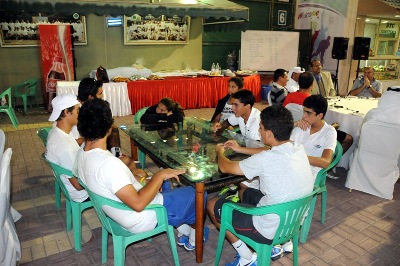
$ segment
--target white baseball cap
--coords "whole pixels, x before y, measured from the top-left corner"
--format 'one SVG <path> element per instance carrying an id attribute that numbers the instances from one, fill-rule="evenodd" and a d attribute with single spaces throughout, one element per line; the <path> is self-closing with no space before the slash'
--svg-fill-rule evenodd
<path id="1" fill-rule="evenodd" d="M 59 117 L 62 111 L 67 108 L 74 106 L 77 104 L 80 104 L 78 100 L 77 99 L 76 95 L 70 93 L 67 93 L 56 96 L 52 101 L 52 105 L 53 109 L 48 121 L 56 121 Z"/>
<path id="2" fill-rule="evenodd" d="M 305 72 L 304 68 L 299 67 L 295 67 L 291 69 L 290 72 L 295 73 L 304 73 Z"/>

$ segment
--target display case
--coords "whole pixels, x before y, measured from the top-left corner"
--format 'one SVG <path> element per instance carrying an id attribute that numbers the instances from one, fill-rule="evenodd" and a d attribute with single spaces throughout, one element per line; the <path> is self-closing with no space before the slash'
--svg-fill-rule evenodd
<path id="1" fill-rule="evenodd" d="M 396 59 L 380 59 L 382 58 L 376 59 L 372 57 L 367 60 L 360 62 L 359 75 L 362 75 L 364 67 L 367 66 L 372 66 L 375 72 L 375 73 L 374 77 L 379 80 L 395 80 L 399 78 L 399 66 L 400 60 Z"/>
<path id="2" fill-rule="evenodd" d="M 370 54 L 368 60 L 361 60 L 357 74 L 362 75 L 365 66 L 372 66 L 375 72 L 375 78 L 381 81 L 390 81 L 390 85 L 399 81 L 400 57 L 399 36 L 400 26 L 400 20 L 391 20 L 380 18 L 365 18 L 364 37 L 368 37 L 371 38 L 370 47 Z"/>

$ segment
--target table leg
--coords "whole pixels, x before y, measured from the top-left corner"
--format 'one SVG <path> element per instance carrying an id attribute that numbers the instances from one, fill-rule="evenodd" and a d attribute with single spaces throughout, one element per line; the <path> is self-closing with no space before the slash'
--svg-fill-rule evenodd
<path id="1" fill-rule="evenodd" d="M 196 259 L 196 263 L 202 263 L 203 257 L 203 241 L 204 219 L 204 193 L 205 189 L 204 182 L 199 182 L 197 183 L 196 184 L 196 224 L 195 228 L 196 230 L 195 243 Z"/>
<path id="2" fill-rule="evenodd" d="M 131 138 L 130 137 L 131 151 L 131 156 L 136 162 L 138 159 L 138 149 L 136 145 L 135 144 L 134 140 Z"/>

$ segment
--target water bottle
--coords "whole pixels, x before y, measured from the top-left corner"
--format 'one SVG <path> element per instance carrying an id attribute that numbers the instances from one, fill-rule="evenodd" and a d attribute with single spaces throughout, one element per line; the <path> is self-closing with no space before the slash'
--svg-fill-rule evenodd
<path id="1" fill-rule="evenodd" d="M 220 68 L 219 63 L 217 63 L 215 69 L 216 75 L 220 75 Z"/>
<path id="2" fill-rule="evenodd" d="M 216 67 L 215 63 L 212 63 L 211 72 L 211 74 L 214 74 L 216 71 Z"/>

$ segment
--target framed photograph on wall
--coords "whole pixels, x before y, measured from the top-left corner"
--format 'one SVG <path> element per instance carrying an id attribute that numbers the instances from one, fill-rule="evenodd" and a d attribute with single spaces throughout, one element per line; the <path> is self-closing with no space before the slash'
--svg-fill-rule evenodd
<path id="1" fill-rule="evenodd" d="M 190 22 L 190 16 L 179 17 L 179 16 L 168 17 L 164 15 L 157 18 L 151 15 L 148 15 L 143 17 L 136 14 L 129 17 L 124 15 L 124 44 L 126 45 L 171 44 L 189 44 Z"/>
<path id="2" fill-rule="evenodd" d="M 72 34 L 74 45 L 87 45 L 86 25 L 85 16 L 81 16 L 75 13 L 74 15 L 68 16 L 53 15 L 49 16 L 39 14 L 38 16 L 24 15 L 15 15 L 0 13 L 1 35 L 1 46 L 6 47 L 40 46 L 39 39 L 38 24 L 71 24 L 73 28 Z"/>

